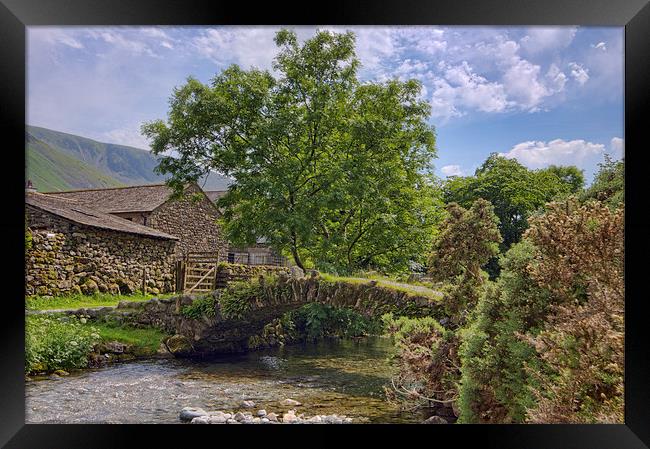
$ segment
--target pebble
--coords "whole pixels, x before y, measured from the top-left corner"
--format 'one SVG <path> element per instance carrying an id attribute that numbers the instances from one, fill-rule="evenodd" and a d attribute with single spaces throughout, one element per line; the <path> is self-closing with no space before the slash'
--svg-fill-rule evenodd
<path id="1" fill-rule="evenodd" d="M 353 422 L 353 419 L 344 415 L 317 415 L 310 417 L 306 417 L 304 413 L 296 415 L 296 409 L 290 409 L 279 417 L 275 412 L 266 413 L 265 409 L 260 409 L 257 413 L 258 416 L 254 416 L 249 412 L 238 412 L 234 414 L 222 411 L 212 411 L 208 412 L 200 408 L 184 407 L 179 416 L 182 421 L 189 422 L 194 424 L 274 424 L 282 422 L 288 424 L 348 424 Z"/>
<path id="2" fill-rule="evenodd" d="M 254 402 L 250 400 L 247 400 L 242 402 L 241 406 L 247 408 L 253 408 L 256 406 L 255 402 Z"/>
<path id="3" fill-rule="evenodd" d="M 286 406 L 298 406 L 302 405 L 301 403 L 295 400 L 291 399 L 283 399 L 285 400 L 281 401 L 281 405 Z"/>

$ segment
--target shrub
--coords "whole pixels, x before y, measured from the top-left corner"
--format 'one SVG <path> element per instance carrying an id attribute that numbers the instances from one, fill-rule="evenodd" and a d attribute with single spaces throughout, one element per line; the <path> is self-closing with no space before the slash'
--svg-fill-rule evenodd
<path id="1" fill-rule="evenodd" d="M 310 303 L 295 311 L 289 312 L 289 318 L 293 325 L 293 328 L 298 335 L 306 339 L 311 340 L 317 339 L 326 336 L 349 337 L 357 337 L 381 333 L 381 326 L 378 321 L 365 316 L 353 310 L 319 303 Z"/>
<path id="2" fill-rule="evenodd" d="M 460 374 L 460 370 L 457 350 L 459 342 L 455 332 L 445 329 L 432 317 L 416 318 L 401 317 L 394 318 L 392 314 L 384 314 L 382 318 L 386 331 L 394 336 L 396 348 L 395 361 L 399 371 L 392 380 L 393 389 L 386 389 L 386 393 L 389 400 L 419 405 L 429 405 L 433 403 L 451 405 L 457 400 L 457 384 Z"/>
<path id="3" fill-rule="evenodd" d="M 96 328 L 86 325 L 83 318 L 79 319 L 73 316 L 31 315 L 26 318 L 26 362 L 25 369 L 27 373 L 47 371 L 53 371 L 59 369 L 82 368 L 87 366 L 89 354 L 100 338 Z"/>
<path id="4" fill-rule="evenodd" d="M 208 295 L 197 298 L 189 305 L 183 306 L 180 311 L 181 315 L 187 318 L 199 319 L 203 316 L 213 318 L 216 314 L 216 301 L 213 295 Z"/>
<path id="5" fill-rule="evenodd" d="M 489 283 L 469 321 L 469 325 L 461 331 L 462 343 L 460 350 L 462 373 L 459 400 L 459 422 L 471 423 L 480 422 L 499 423 L 522 422 L 525 418 L 527 408 L 533 405 L 534 398 L 529 386 L 534 382 L 526 365 L 540 370 L 536 352 L 532 345 L 517 336 L 540 327 L 543 319 L 547 316 L 551 299 L 549 292 L 538 287 L 528 274 L 527 267 L 534 254 L 534 246 L 525 240 L 516 244 L 500 259 L 501 275 L 496 283 Z"/>
<path id="6" fill-rule="evenodd" d="M 263 293 L 259 280 L 255 279 L 247 281 L 232 282 L 228 286 L 221 294 L 219 299 L 220 309 L 222 316 L 227 319 L 243 319 L 249 311 L 251 307 L 251 303 L 255 298 L 260 297 Z"/>

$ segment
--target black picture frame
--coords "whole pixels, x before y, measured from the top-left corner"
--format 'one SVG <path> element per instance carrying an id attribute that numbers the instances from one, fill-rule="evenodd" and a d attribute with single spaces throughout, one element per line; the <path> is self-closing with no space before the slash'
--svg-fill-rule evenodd
<path id="1" fill-rule="evenodd" d="M 644 200 L 644 119 L 650 108 L 650 6 L 647 0 L 545 0 L 456 0 L 452 2 L 401 0 L 366 2 L 337 0 L 314 6 L 268 2 L 259 5 L 201 0 L 124 0 L 102 1 L 66 0 L 0 0 L 0 126 L 4 159 L 12 162 L 3 170 L 4 198 L 7 211 L 0 218 L 0 233 L 4 238 L 5 292 L 1 327 L 0 444 L 12 448 L 126 447 L 135 443 L 134 433 L 148 441 L 155 435 L 159 437 L 157 445 L 168 446 L 179 440 L 191 445 L 196 438 L 207 438 L 208 444 L 218 444 L 227 435 L 243 438 L 279 438 L 279 442 L 291 441 L 307 427 L 319 439 L 304 440 L 304 444 L 339 439 L 337 426 L 274 426 L 213 426 L 47 425 L 25 424 L 24 367 L 24 305 L 19 298 L 23 295 L 24 171 L 19 168 L 25 145 L 25 27 L 32 25 L 207 25 L 231 24 L 252 25 L 310 24 L 389 25 L 589 25 L 625 27 L 625 128 L 626 156 L 626 290 L 625 425 L 494 425 L 414 426 L 395 432 L 391 425 L 343 426 L 347 432 L 371 434 L 380 438 L 394 436 L 415 445 L 414 434 L 432 444 L 453 444 L 457 446 L 472 438 L 481 448 L 642 448 L 650 446 L 650 367 L 650 350 L 646 342 L 644 305 L 646 301 L 642 257 L 648 254 L 648 225 L 643 216 Z"/>

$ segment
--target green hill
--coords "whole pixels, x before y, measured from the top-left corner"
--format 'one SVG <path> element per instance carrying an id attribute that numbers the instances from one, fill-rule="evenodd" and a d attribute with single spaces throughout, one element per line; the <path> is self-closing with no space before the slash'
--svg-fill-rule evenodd
<path id="1" fill-rule="evenodd" d="M 32 181 L 38 191 L 57 191 L 73 189 L 112 187 L 117 187 L 125 185 L 93 167 L 52 147 L 28 134 L 26 138 L 27 142 L 26 177 Z"/>
<path id="2" fill-rule="evenodd" d="M 157 157 L 148 151 L 127 146 L 99 142 L 88 138 L 34 126 L 27 126 L 26 134 L 27 162 L 27 179 L 31 179 L 38 191 L 59 190 L 159 183 L 164 181 L 166 177 L 156 174 L 154 170 L 158 163 Z M 203 186 L 205 190 L 221 190 L 226 188 L 229 182 L 228 178 L 212 173 Z"/>

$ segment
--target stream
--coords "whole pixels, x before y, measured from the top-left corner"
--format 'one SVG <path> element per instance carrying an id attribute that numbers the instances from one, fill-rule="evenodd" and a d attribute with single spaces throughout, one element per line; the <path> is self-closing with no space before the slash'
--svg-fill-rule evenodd
<path id="1" fill-rule="evenodd" d="M 385 400 L 383 385 L 390 385 L 390 377 L 393 369 L 388 362 L 393 346 L 388 338 L 374 337 L 360 340 L 327 339 L 316 343 L 299 344 L 204 360 L 172 359 L 155 359 L 115 364 L 104 368 L 74 372 L 70 376 L 26 382 L 26 423 L 179 423 L 178 414 L 183 407 L 199 407 L 206 410 L 241 411 L 256 411 L 260 409 L 281 414 L 292 408 L 308 417 L 319 414 L 337 414 L 352 417 L 355 422 L 386 423 L 420 423 L 430 415 L 427 410 L 403 411 Z M 279 402 L 288 398 L 301 402 L 303 406 L 293 407 L 282 406 Z M 256 403 L 255 409 L 246 409 L 241 406 L 245 399 Z"/>

